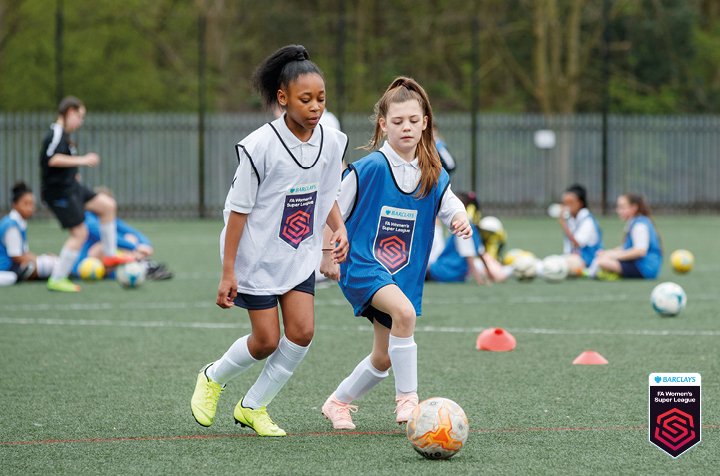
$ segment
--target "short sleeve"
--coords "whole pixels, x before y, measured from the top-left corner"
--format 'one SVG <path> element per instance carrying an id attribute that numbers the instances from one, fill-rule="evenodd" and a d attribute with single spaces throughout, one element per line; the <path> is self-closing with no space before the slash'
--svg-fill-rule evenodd
<path id="1" fill-rule="evenodd" d="M 261 180 L 252 159 L 243 146 L 239 145 L 236 148 L 238 156 L 238 165 L 230 187 L 227 203 L 230 210 L 240 213 L 247 214 L 251 212 L 254 207 L 256 201 L 259 184 Z"/>
<path id="2" fill-rule="evenodd" d="M 352 212 L 355 205 L 357 194 L 357 172 L 352 168 L 347 170 L 342 179 L 339 196 L 337 201 L 343 218 L 346 222 Z"/>
<path id="3" fill-rule="evenodd" d="M 4 239 L 5 246 L 7 251 L 7 255 L 12 258 L 21 256 L 24 254 L 23 243 L 22 237 L 19 230 L 14 227 L 10 227 L 6 232 Z"/>

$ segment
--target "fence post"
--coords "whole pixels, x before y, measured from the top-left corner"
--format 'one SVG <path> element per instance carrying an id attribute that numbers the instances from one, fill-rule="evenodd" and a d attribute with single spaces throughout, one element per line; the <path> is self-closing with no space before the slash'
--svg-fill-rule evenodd
<path id="1" fill-rule="evenodd" d="M 346 33 L 345 0 L 338 0 L 339 6 L 338 18 L 337 58 L 337 76 L 336 80 L 337 84 L 337 105 L 336 114 L 342 130 L 342 124 L 345 106 L 345 51 Z"/>
<path id="2" fill-rule="evenodd" d="M 205 39 L 206 23 L 207 18 L 201 6 L 198 19 L 198 214 L 199 218 L 205 218 L 205 126 L 206 104 L 206 43 Z"/>
<path id="3" fill-rule="evenodd" d="M 610 33 L 609 22 L 610 0 L 603 0 L 602 20 L 603 24 L 602 69 L 603 92 L 602 107 L 602 127 L 601 160 L 601 209 L 602 215 L 607 215 L 608 211 L 607 207 L 608 201 L 608 126 L 609 104 L 610 100 L 609 93 L 609 51 Z"/>
<path id="4" fill-rule="evenodd" d="M 471 171 L 471 190 L 477 193 L 477 186 L 478 136 L 479 91 L 479 26 L 477 13 L 474 13 L 471 23 L 471 28 L 472 32 L 471 37 L 471 60 L 472 66 L 471 71 Z"/>
<path id="5" fill-rule="evenodd" d="M 55 25 L 55 59 L 56 101 L 54 106 L 58 105 L 64 96 L 63 71 L 63 28 L 64 24 L 63 7 L 63 0 L 56 0 Z"/>

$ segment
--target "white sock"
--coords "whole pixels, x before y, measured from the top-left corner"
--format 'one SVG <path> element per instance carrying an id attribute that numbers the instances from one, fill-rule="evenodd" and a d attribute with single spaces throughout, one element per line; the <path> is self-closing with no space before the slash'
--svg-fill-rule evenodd
<path id="1" fill-rule="evenodd" d="M 382 381 L 389 375 L 388 371 L 383 372 L 378 370 L 372 365 L 370 356 L 368 356 L 360 362 L 349 376 L 340 383 L 335 392 L 335 398 L 341 402 L 345 403 L 349 403 L 360 398 Z"/>
<path id="2" fill-rule="evenodd" d="M 280 340 L 278 347 L 268 358 L 262 371 L 257 380 L 249 390 L 243 399 L 242 405 L 247 408 L 257 409 L 268 405 L 285 385 L 307 353 L 309 346 L 305 347 L 300 346 L 290 341 L 284 335 Z"/>
<path id="3" fill-rule="evenodd" d="M 417 347 L 413 336 L 404 338 L 391 335 L 389 337 L 389 350 L 388 350 L 395 379 L 396 395 L 408 394 L 417 392 Z"/>
<path id="4" fill-rule="evenodd" d="M 510 265 L 506 265 L 504 266 L 503 267 L 503 272 L 504 276 L 506 279 L 512 276 L 514 270 L 512 266 Z"/>
<path id="5" fill-rule="evenodd" d="M 64 246 L 61 251 L 57 262 L 52 271 L 51 278 L 55 280 L 67 278 L 71 272 L 74 264 L 79 254 L 79 250 L 74 250 Z"/>
<path id="6" fill-rule="evenodd" d="M 245 371 L 257 361 L 250 353 L 248 349 L 247 342 L 249 335 L 246 335 L 235 341 L 220 359 L 215 362 L 207 369 L 206 374 L 211 380 L 224 386 L 225 384 Z"/>
<path id="7" fill-rule="evenodd" d="M 599 268 L 597 260 L 593 260 L 589 267 L 587 269 L 587 275 L 592 278 L 595 278 L 597 274 Z"/>
<path id="8" fill-rule="evenodd" d="M 117 252 L 117 230 L 115 221 L 113 220 L 109 222 L 100 224 L 100 231 L 102 251 L 105 256 L 114 256 Z"/>
<path id="9" fill-rule="evenodd" d="M 36 257 L 37 266 L 37 270 L 38 278 L 44 279 L 51 275 L 57 263 L 59 258 L 55 256 L 47 255 L 40 255 Z"/>
<path id="10" fill-rule="evenodd" d="M 17 274 L 11 271 L 0 271 L 0 287 L 3 286 L 7 286 L 14 285 L 17 280 Z"/>

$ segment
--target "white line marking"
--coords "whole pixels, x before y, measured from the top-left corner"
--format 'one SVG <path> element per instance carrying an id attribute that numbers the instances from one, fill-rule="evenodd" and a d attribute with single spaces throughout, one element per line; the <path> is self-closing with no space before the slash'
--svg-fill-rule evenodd
<path id="1" fill-rule="evenodd" d="M 590 296 L 533 296 L 503 297 L 469 296 L 457 298 L 430 298 L 423 301 L 423 305 L 440 306 L 459 304 L 477 305 L 484 304 L 520 305 L 529 304 L 562 304 L 587 303 L 638 302 L 650 302 L 645 295 L 612 294 Z M 165 310 L 187 309 L 185 308 L 204 309 L 216 308 L 214 302 L 208 301 L 176 302 L 157 302 L 81 303 L 59 304 L 28 304 L 6 305 L 2 307 L 2 311 L 9 312 L 66 311 L 99 311 L 115 309 L 126 309 L 135 310 L 140 309 Z M 316 300 L 316 309 L 326 306 L 351 308 L 349 304 L 345 299 L 330 299 L 319 297 Z M 692 294 L 691 301 L 718 301 L 718 296 L 713 294 Z"/>
<path id="2" fill-rule="evenodd" d="M 130 321 L 99 319 L 24 318 L 0 317 L 0 325 L 18 325 L 83 326 L 139 328 L 180 328 L 203 329 L 249 329 L 250 325 L 246 322 L 202 322 L 154 321 Z M 626 335 L 643 336 L 720 336 L 720 330 L 663 330 L 641 329 L 631 330 L 577 329 L 519 328 L 507 328 L 511 333 L 520 334 L 547 335 L 588 335 L 621 336 Z M 416 327 L 416 332 L 441 333 L 464 333 L 477 334 L 486 328 L 483 327 L 462 327 L 421 325 Z M 372 327 L 368 325 L 326 325 L 318 324 L 315 329 L 331 331 L 353 331 L 372 332 Z"/>

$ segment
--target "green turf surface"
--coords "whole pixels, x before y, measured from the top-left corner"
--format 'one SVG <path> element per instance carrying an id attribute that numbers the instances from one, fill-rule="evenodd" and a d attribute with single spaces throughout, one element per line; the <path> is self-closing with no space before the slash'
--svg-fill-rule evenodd
<path id="1" fill-rule="evenodd" d="M 50 294 L 39 282 L 0 289 L 0 346 L 3 356 L 0 383 L 0 474 L 52 473 L 175 474 L 591 474 L 717 474 L 720 458 L 719 348 L 720 336 L 720 253 L 716 244 L 720 223 L 719 217 L 661 217 L 657 220 L 667 249 L 688 248 L 696 254 L 696 267 L 689 275 L 677 276 L 665 265 L 660 281 L 673 280 L 685 287 L 690 304 L 678 318 L 659 318 L 651 309 L 647 298 L 656 282 L 610 282 L 568 281 L 555 285 L 536 280 L 530 283 L 511 282 L 481 289 L 472 284 L 426 286 L 424 314 L 418 325 L 420 395 L 450 397 L 465 408 L 472 430 L 466 446 L 455 458 L 444 462 L 425 461 L 414 452 L 394 421 L 394 385 L 390 378 L 359 402 L 360 410 L 355 416 L 358 434 L 334 433 L 318 411 L 325 398 L 371 349 L 370 325 L 354 317 L 337 287 L 317 290 L 316 336 L 309 356 L 270 407 L 271 416 L 292 435 L 282 439 L 261 439 L 232 424 L 232 408 L 260 372 L 260 365 L 231 383 L 221 397 L 216 424 L 207 430 L 196 425 L 188 407 L 199 367 L 218 356 L 249 328 L 244 310 L 221 311 L 214 303 L 219 267 L 216 244 L 221 222 L 137 222 L 156 245 L 159 260 L 167 262 L 177 277 L 167 282 L 150 282 L 136 290 L 123 290 L 115 282 L 87 283 L 79 295 Z M 701 372 L 703 380 L 703 443 L 674 460 L 650 444 L 647 437 L 647 374 L 654 372 Z M 531 249 L 541 256 L 560 250 L 558 226 L 551 219 L 507 219 L 511 247 Z M 477 352 L 474 341 L 482 327 L 503 326 L 515 334 L 519 347 L 511 353 Z M 64 237 L 53 222 L 31 222 L 30 244 L 35 251 L 58 250 Z M 599 350 L 610 362 L 609 366 L 573 366 L 570 362 L 585 349 Z M 622 227 L 615 219 L 603 220 L 606 244 L 619 243 Z"/>

